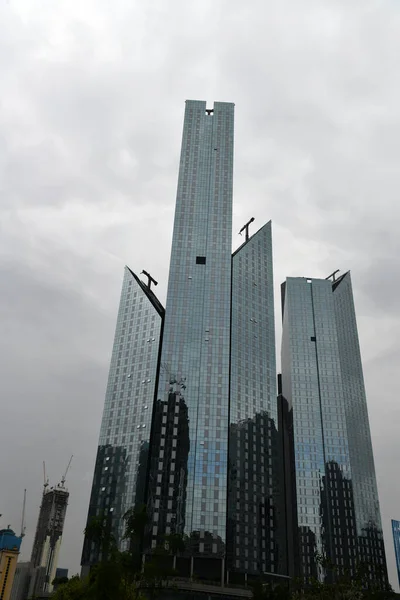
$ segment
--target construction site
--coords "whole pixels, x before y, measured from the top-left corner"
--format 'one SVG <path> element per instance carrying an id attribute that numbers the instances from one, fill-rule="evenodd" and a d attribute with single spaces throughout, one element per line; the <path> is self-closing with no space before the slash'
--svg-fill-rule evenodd
<path id="1" fill-rule="evenodd" d="M 9 526 L 5 529 L 0 530 L 0 600 L 27 600 L 31 598 L 48 598 L 52 592 L 57 574 L 58 561 L 69 497 L 69 493 L 66 484 L 67 475 L 70 468 L 73 456 L 71 456 L 66 469 L 60 481 L 55 486 L 51 486 L 47 476 L 45 462 L 43 462 L 43 488 L 41 501 L 30 561 L 24 562 L 18 562 L 21 546 L 25 533 L 26 489 L 24 495 L 21 524 L 21 532 L 18 537 Z"/>

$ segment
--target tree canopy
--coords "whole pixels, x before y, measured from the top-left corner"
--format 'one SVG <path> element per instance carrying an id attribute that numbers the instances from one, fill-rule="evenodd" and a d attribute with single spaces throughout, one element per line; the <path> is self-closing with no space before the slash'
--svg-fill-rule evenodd
<path id="1" fill-rule="evenodd" d="M 163 589 L 174 587 L 175 568 L 177 556 L 184 554 L 189 542 L 186 536 L 171 534 L 165 537 L 164 543 L 153 550 L 152 554 L 143 563 L 142 558 L 143 538 L 148 520 L 146 506 L 140 506 L 125 513 L 125 540 L 129 540 L 129 550 L 125 552 L 118 551 L 117 544 L 103 516 L 94 517 L 85 530 L 86 537 L 97 547 L 101 561 L 91 569 L 90 574 L 85 580 L 76 575 L 70 579 L 62 578 L 54 581 L 56 588 L 52 596 L 52 600 L 152 600 L 160 595 Z M 386 589 L 370 583 L 368 565 L 361 565 L 353 576 L 338 576 L 334 566 L 329 564 L 320 557 L 316 557 L 323 568 L 329 573 L 332 583 L 322 583 L 314 579 L 306 585 L 300 580 L 292 581 L 290 585 L 275 585 L 270 582 L 261 580 L 253 584 L 253 600 L 391 600 L 395 595 L 389 585 Z"/>

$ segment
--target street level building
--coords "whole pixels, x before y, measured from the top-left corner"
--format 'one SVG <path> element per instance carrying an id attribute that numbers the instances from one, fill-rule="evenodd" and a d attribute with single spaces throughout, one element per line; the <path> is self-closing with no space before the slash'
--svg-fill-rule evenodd
<path id="1" fill-rule="evenodd" d="M 26 562 L 22 561 L 17 563 L 11 595 L 9 600 L 26 600 L 28 597 L 29 588 L 31 577 L 31 566 L 29 561 Z"/>
<path id="2" fill-rule="evenodd" d="M 22 538 L 17 536 L 11 528 L 0 530 L 0 600 L 9 600 L 11 593 L 20 548 L 22 540 Z"/>

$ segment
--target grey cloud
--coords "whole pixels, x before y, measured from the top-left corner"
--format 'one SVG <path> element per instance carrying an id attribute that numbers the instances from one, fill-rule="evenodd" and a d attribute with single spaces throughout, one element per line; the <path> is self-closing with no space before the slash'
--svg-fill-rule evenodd
<path id="1" fill-rule="evenodd" d="M 397 516 L 400 487 L 391 470 L 400 462 L 398 436 L 393 425 L 397 415 L 396 373 L 400 318 L 395 300 L 398 283 L 398 227 L 400 88 L 398 74 L 400 11 L 396 2 L 365 0 L 303 0 L 195 2 L 130 1 L 42 2 L 40 10 L 32 0 L 10 0 L 0 5 L 1 108 L 0 113 L 0 283 L 1 405 L 2 447 L 14 448 L 7 462 L 0 451 L 0 477 L 8 486 L 0 490 L 0 511 L 16 526 L 23 487 L 29 487 L 29 529 L 24 552 L 29 552 L 40 494 L 41 462 L 46 457 L 54 479 L 65 466 L 70 453 L 76 454 L 69 478 L 71 497 L 61 562 L 75 571 L 78 566 L 117 307 L 124 263 L 156 273 L 162 300 L 165 296 L 184 103 L 186 97 L 236 102 L 234 245 L 240 243 L 236 233 L 248 216 L 255 216 L 259 225 L 273 219 L 276 284 L 289 275 L 325 276 L 335 268 L 351 269 L 355 290 L 384 520 Z M 386 534 L 392 578 L 395 582 L 391 537 Z M 279 302 L 275 310 L 279 329 Z"/>
<path id="2" fill-rule="evenodd" d="M 377 258 L 371 257 L 371 261 L 367 268 L 362 269 L 360 280 L 360 290 L 368 297 L 370 310 L 370 314 L 375 314 L 381 312 L 386 316 L 397 318 L 399 308 L 397 299 L 400 288 L 400 267 L 398 259 L 398 254 L 392 254 L 388 252 L 388 244 L 382 239 L 382 243 L 388 255 L 383 258 Z M 396 348 L 391 348 L 391 357 Z"/>
<path id="3" fill-rule="evenodd" d="M 65 551 L 70 553 L 72 566 L 77 567 L 75 556 L 78 551 L 75 538 L 83 528 L 84 510 L 80 498 L 87 500 L 88 491 L 81 486 L 92 466 L 101 412 L 101 398 L 105 385 L 109 350 L 112 339 L 113 317 L 102 314 L 80 296 L 79 290 L 59 289 L 57 282 L 41 281 L 28 269 L 14 265 L 9 269 L 0 269 L 0 306 L 2 321 L 0 348 L 2 359 L 1 441 L 3 450 L 1 454 L 0 467 L 2 478 L 1 495 L 2 513 L 15 528 L 19 527 L 23 488 L 28 488 L 28 506 L 27 515 L 28 535 L 24 541 L 23 556 L 27 558 L 34 533 L 42 481 L 41 463 L 45 458 L 53 485 L 59 480 L 71 453 L 76 454 L 70 481 L 71 501 L 69 521 L 73 534 L 65 536 Z M 79 336 L 65 336 L 68 330 L 80 331 Z M 88 357 L 86 350 L 89 346 L 93 349 Z M 100 320 L 103 324 L 100 331 L 97 325 Z"/>

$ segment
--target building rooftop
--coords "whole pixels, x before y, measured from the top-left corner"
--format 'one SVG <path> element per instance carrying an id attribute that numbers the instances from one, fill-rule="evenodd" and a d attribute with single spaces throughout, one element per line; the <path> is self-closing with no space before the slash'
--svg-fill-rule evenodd
<path id="1" fill-rule="evenodd" d="M 17 536 L 13 530 L 9 528 L 0 530 L 0 550 L 14 550 L 19 551 L 20 546 L 23 538 Z"/>

